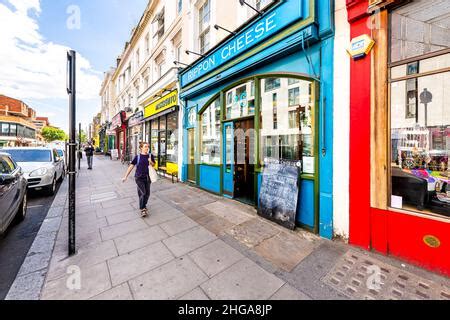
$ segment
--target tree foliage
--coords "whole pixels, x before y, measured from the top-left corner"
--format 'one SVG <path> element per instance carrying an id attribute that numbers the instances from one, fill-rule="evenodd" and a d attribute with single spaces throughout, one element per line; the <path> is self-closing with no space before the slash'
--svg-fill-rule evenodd
<path id="1" fill-rule="evenodd" d="M 46 142 L 60 141 L 64 141 L 66 136 L 66 133 L 62 130 L 57 128 L 49 127 L 44 127 L 41 132 L 42 135 Z"/>

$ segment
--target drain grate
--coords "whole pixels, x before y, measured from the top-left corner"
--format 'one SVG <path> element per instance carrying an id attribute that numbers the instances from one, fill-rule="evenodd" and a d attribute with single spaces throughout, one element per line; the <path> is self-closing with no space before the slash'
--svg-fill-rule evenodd
<path id="1" fill-rule="evenodd" d="M 371 258 L 350 250 L 339 260 L 335 266 L 322 280 L 325 283 L 353 299 L 364 300 L 450 300 L 450 287 L 443 284 L 434 282 L 392 266 L 386 264 L 376 259 Z"/>

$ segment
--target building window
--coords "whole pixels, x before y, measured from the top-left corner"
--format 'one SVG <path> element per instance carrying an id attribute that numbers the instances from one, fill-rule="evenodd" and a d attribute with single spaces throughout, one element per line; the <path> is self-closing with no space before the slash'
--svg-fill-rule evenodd
<path id="1" fill-rule="evenodd" d="M 164 52 L 163 52 L 157 56 L 155 60 L 156 66 L 156 70 L 158 80 L 159 79 L 164 75 L 165 69 L 165 59 Z"/>
<path id="2" fill-rule="evenodd" d="M 267 78 L 261 80 L 261 87 L 265 89 L 261 94 L 261 129 L 261 164 L 264 164 L 264 158 L 270 158 L 292 160 L 301 160 L 313 163 L 316 156 L 314 152 L 315 148 L 314 122 L 315 106 L 310 102 L 315 100 L 311 97 L 309 88 L 313 84 L 309 81 L 292 78 Z M 309 166 L 306 173 L 314 174 L 314 166 Z M 292 88 L 293 83 L 296 87 Z"/>
<path id="3" fill-rule="evenodd" d="M 164 8 L 155 16 L 155 18 L 153 21 L 153 22 L 155 24 L 155 28 L 154 39 L 155 37 L 157 42 L 161 40 L 164 34 L 165 30 L 165 16 L 164 12 L 165 12 Z"/>
<path id="4" fill-rule="evenodd" d="M 136 52 L 136 70 L 139 70 L 140 64 L 140 49 L 138 48 Z"/>
<path id="5" fill-rule="evenodd" d="M 209 164 L 220 164 L 221 160 L 220 155 L 221 155 L 220 148 L 220 100 L 219 98 L 209 105 L 201 115 L 200 119 L 201 127 L 201 159 L 202 163 Z"/>
<path id="6" fill-rule="evenodd" d="M 254 115 L 255 111 L 255 85 L 254 81 L 250 81 L 242 85 L 236 87 L 226 92 L 226 119 L 231 119 L 249 116 L 250 115 Z"/>
<path id="7" fill-rule="evenodd" d="M 178 117 L 177 112 L 173 112 L 167 116 L 167 161 L 171 163 L 177 164 L 178 162 Z"/>
<path id="8" fill-rule="evenodd" d="M 280 78 L 269 78 L 265 80 L 265 86 L 264 84 L 265 92 L 267 92 L 280 88 Z"/>
<path id="9" fill-rule="evenodd" d="M 9 136 L 9 123 L 0 123 L 1 129 L 1 135 L 4 136 Z"/>
<path id="10" fill-rule="evenodd" d="M 210 0 L 208 0 L 200 7 L 199 12 L 199 43 L 200 53 L 202 54 L 208 51 L 210 46 Z"/>
<path id="11" fill-rule="evenodd" d="M 447 87 L 450 82 L 450 54 L 444 54 L 429 58 L 419 59 L 414 63 L 399 65 L 391 68 L 391 149 L 391 207 L 425 213 L 441 214 L 450 217 L 450 189 L 449 185 L 450 169 L 449 163 L 450 149 L 450 92 Z M 417 77 L 404 80 L 404 76 L 413 74 Z M 436 73 L 428 76 L 429 72 Z"/>
<path id="12" fill-rule="evenodd" d="M 148 33 L 147 34 L 145 37 L 145 50 L 146 56 L 149 56 L 150 54 L 150 40 L 149 36 L 150 37 Z"/>

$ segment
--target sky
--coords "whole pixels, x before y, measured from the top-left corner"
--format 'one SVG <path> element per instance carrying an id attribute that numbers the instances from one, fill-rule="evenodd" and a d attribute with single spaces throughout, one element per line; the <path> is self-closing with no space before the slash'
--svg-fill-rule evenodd
<path id="1" fill-rule="evenodd" d="M 115 65 L 117 56 L 122 53 L 125 43 L 130 38 L 132 29 L 137 25 L 149 0 L 0 0 L 0 93 L 23 101 L 36 110 L 37 116 L 49 117 L 50 123 L 67 131 L 69 126 L 68 111 L 68 98 L 66 90 L 66 51 L 71 50 L 77 51 L 77 128 L 80 121 L 84 130 L 100 110 L 101 104 L 99 94 L 104 72 Z"/>

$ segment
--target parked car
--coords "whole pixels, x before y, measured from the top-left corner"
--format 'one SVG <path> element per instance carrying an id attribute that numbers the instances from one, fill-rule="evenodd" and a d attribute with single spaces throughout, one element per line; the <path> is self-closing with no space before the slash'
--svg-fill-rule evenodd
<path id="1" fill-rule="evenodd" d="M 55 194 L 57 181 L 62 181 L 64 178 L 64 164 L 56 149 L 40 147 L 19 147 L 17 148 L 4 148 L 3 151 L 9 153 L 14 161 L 21 167 L 27 180 L 29 189 L 41 190 L 44 189 L 50 196 Z"/>
<path id="2" fill-rule="evenodd" d="M 57 148 L 56 150 L 63 163 L 64 173 L 65 176 L 67 168 L 66 161 L 66 154 L 65 150 L 61 149 L 59 149 Z"/>
<path id="3" fill-rule="evenodd" d="M 14 220 L 21 221 L 25 218 L 27 211 L 27 182 L 24 176 L 22 169 L 14 162 L 9 154 L 0 151 L 0 234 L 3 234 Z"/>

